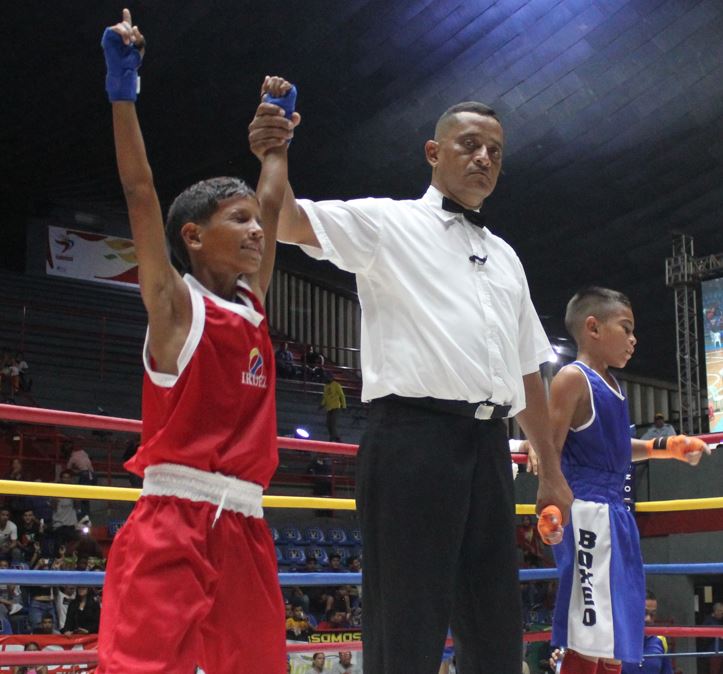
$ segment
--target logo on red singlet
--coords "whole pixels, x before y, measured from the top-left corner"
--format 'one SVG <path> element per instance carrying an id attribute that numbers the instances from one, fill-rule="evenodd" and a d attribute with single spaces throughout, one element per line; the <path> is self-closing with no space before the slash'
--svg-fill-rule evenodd
<path id="1" fill-rule="evenodd" d="M 250 352 L 249 357 L 249 365 L 247 371 L 242 372 L 242 383 L 248 385 L 260 388 L 267 388 L 267 376 L 263 373 L 264 365 L 263 358 L 258 348 L 254 347 Z"/>

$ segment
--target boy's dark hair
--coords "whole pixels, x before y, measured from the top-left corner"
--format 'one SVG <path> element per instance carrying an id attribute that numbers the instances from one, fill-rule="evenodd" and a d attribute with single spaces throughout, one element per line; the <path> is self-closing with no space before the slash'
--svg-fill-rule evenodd
<path id="1" fill-rule="evenodd" d="M 220 201 L 236 196 L 246 197 L 255 195 L 254 190 L 241 179 L 233 177 L 217 177 L 198 182 L 187 188 L 176 197 L 170 207 L 167 215 L 165 228 L 167 241 L 170 247 L 174 263 L 181 273 L 191 271 L 190 261 L 186 247 L 181 234 L 181 229 L 186 222 L 193 222 L 203 225 L 207 223 L 216 211 Z"/>
<path id="2" fill-rule="evenodd" d="M 657 600 L 657 599 L 654 593 L 650 590 L 646 590 L 646 600 Z"/>
<path id="3" fill-rule="evenodd" d="M 435 140 L 444 131 L 449 119 L 458 113 L 465 112 L 472 112 L 484 116 L 489 116 L 499 121 L 494 110 L 490 107 L 480 102 L 474 101 L 459 102 L 445 110 L 439 118 L 435 126 Z"/>
<path id="4" fill-rule="evenodd" d="M 606 320 L 614 310 L 617 305 L 622 305 L 631 308 L 631 303 L 628 297 L 621 292 L 596 286 L 590 286 L 577 292 L 568 303 L 565 316 L 565 326 L 568 332 L 573 338 L 577 342 L 585 320 L 588 316 L 594 316 L 602 321 Z"/>

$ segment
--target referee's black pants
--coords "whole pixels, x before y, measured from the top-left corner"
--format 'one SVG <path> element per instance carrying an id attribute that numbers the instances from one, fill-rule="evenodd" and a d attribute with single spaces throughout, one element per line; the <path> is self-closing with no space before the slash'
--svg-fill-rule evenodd
<path id="1" fill-rule="evenodd" d="M 522 663 L 521 605 L 514 535 L 514 498 L 509 451 L 504 423 L 500 420 L 487 421 L 419 408 L 397 397 L 373 400 L 367 430 L 360 447 L 357 463 L 357 503 L 363 540 L 363 654 L 365 674 L 438 674 L 448 626 L 452 627 L 458 671 L 462 674 L 520 674 Z"/>

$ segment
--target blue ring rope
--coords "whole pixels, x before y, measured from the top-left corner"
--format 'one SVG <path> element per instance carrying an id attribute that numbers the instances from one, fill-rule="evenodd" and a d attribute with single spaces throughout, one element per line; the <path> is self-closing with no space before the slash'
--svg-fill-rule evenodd
<path id="1" fill-rule="evenodd" d="M 105 579 L 105 572 L 33 570 L 6 569 L 0 571 L 0 585 L 9 584 L 51 586 L 102 586 Z M 284 572 L 278 574 L 281 586 L 319 586 L 353 584 L 357 585 L 361 583 L 361 573 L 292 573 Z M 704 575 L 723 574 L 723 563 L 698 563 L 696 564 L 647 564 L 644 568 L 647 575 Z M 558 576 L 556 567 L 542 569 L 521 569 L 519 573 L 520 581 L 553 580 Z"/>

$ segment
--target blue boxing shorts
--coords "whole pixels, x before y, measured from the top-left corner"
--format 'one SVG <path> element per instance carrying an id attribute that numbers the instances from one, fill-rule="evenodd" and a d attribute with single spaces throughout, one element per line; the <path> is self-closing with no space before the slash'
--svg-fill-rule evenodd
<path id="1" fill-rule="evenodd" d="M 632 513 L 627 510 L 622 500 L 621 477 L 615 473 L 576 467 L 571 476 L 566 476 L 575 496 L 569 523 L 565 526 L 563 541 L 553 548 L 560 577 L 553 622 L 553 643 L 591 657 L 605 658 L 638 663 L 643 657 L 645 593 L 645 580 L 637 526 Z"/>

